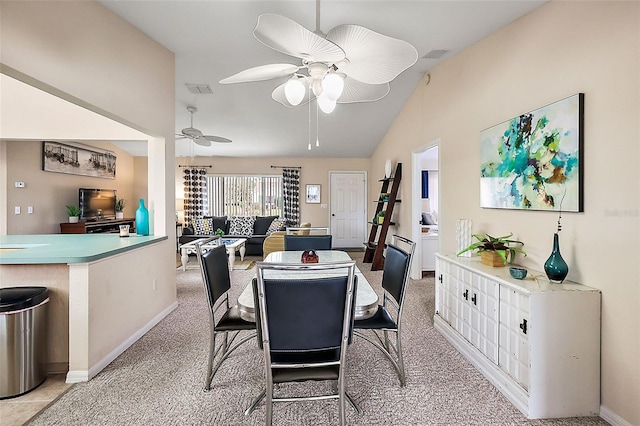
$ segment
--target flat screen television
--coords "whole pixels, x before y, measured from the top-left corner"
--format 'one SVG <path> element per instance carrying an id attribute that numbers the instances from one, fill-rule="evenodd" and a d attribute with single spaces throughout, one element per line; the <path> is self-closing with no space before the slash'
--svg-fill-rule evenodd
<path id="1" fill-rule="evenodd" d="M 79 188 L 79 198 L 80 220 L 85 221 L 90 221 L 111 219 L 115 219 L 116 190 L 105 189 Z"/>

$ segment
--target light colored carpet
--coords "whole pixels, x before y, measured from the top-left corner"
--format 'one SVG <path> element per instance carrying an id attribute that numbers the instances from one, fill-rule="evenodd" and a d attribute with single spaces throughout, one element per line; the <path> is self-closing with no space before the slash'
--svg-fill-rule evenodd
<path id="1" fill-rule="evenodd" d="M 77 384 L 33 421 L 35 425 L 264 425 L 264 405 L 247 418 L 242 413 L 264 386 L 263 356 L 253 341 L 238 349 L 225 363 L 213 382 L 214 387 L 210 393 L 203 392 L 202 388 L 208 342 L 208 318 L 205 298 L 199 270 L 191 269 L 177 272 L 177 288 L 179 307 L 89 382 Z M 406 300 L 403 337 L 408 385 L 402 389 L 390 364 L 375 348 L 357 338 L 349 349 L 347 389 L 365 412 L 360 417 L 347 405 L 347 424 L 356 425 L 606 425 L 600 418 L 528 420 L 433 328 L 434 298 L 434 278 L 410 281 Z M 274 425 L 337 425 L 337 403 L 333 401 L 322 402 L 280 403 L 274 407 Z M 255 270 L 234 270 L 232 296 L 236 297 L 255 274 Z M 360 269 L 379 292 L 382 271 L 370 272 L 370 265 L 361 263 L 362 255 L 357 254 Z M 306 384 L 296 384 L 296 389 L 305 389 Z M 316 389 L 325 384 L 311 384 Z"/>

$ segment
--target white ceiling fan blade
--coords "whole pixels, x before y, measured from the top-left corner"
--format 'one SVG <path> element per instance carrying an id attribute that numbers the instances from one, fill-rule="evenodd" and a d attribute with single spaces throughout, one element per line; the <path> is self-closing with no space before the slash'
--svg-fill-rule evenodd
<path id="1" fill-rule="evenodd" d="M 305 89 L 305 94 L 302 100 L 299 104 L 294 106 L 290 103 L 286 97 L 284 89 L 286 82 L 275 88 L 272 94 L 272 98 L 276 101 L 284 106 L 291 108 L 295 108 L 297 106 L 304 105 L 308 104 L 311 100 L 315 98 L 312 92 L 310 97 L 310 92 L 308 89 L 308 84 L 309 83 L 305 82 L 305 86 L 307 86 L 307 89 Z"/>
<path id="2" fill-rule="evenodd" d="M 276 14 L 265 13 L 260 15 L 256 26 L 253 33 L 256 39 L 268 47 L 285 54 L 300 58 L 312 62 L 337 62 L 345 58 L 345 52 L 336 44 L 312 32 L 290 19 Z"/>
<path id="3" fill-rule="evenodd" d="M 186 128 L 182 129 L 182 134 L 188 137 L 199 137 L 203 135 L 201 131 L 198 129 L 191 127 Z"/>
<path id="4" fill-rule="evenodd" d="M 340 25 L 329 31 L 327 38 L 341 47 L 344 51 L 348 60 L 343 64 L 337 64 L 339 72 L 343 72 L 352 78 L 364 83 L 375 84 L 388 83 L 409 67 L 416 63 L 418 56 L 418 52 L 412 45 L 405 41 L 389 37 L 357 25 Z"/>
<path id="5" fill-rule="evenodd" d="M 262 81 L 284 77 L 290 76 L 300 69 L 298 66 L 290 64 L 270 64 L 268 65 L 258 66 L 243 71 L 219 81 L 219 83 L 224 84 L 251 82 Z"/>
<path id="6" fill-rule="evenodd" d="M 211 141 L 208 140 L 203 137 L 198 137 L 192 139 L 195 144 L 206 147 L 210 147 L 212 145 Z"/>
<path id="7" fill-rule="evenodd" d="M 233 142 L 229 139 L 223 137 L 217 136 L 207 135 L 202 136 L 202 138 L 203 138 L 210 142 L 223 143 L 230 143 Z"/>
<path id="8" fill-rule="evenodd" d="M 377 84 L 369 84 L 361 82 L 352 78 L 346 77 L 344 81 L 344 86 L 343 93 L 337 101 L 337 103 L 342 103 L 369 102 L 379 100 L 383 98 L 389 93 L 390 89 L 389 83 Z"/>

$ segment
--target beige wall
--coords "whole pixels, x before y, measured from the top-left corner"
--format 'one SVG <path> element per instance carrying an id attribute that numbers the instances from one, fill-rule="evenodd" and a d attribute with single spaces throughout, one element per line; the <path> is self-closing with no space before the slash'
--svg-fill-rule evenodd
<path id="1" fill-rule="evenodd" d="M 137 204 L 134 200 L 134 176 L 138 175 L 134 167 L 134 157 L 110 143 L 101 143 L 89 142 L 83 144 L 113 151 L 117 159 L 117 170 L 115 179 L 105 179 L 92 177 L 42 171 L 42 141 L 7 141 L 7 212 L 7 234 L 21 235 L 28 234 L 48 234 L 60 232 L 59 222 L 68 222 L 65 205 L 78 204 L 78 188 L 100 188 L 117 190 L 118 197 L 127 200 L 124 211 L 126 217 L 134 217 Z M 25 182 L 25 188 L 16 188 L 13 183 L 17 181 Z M 21 215 L 13 214 L 15 205 L 21 207 Z M 27 214 L 27 206 L 34 206 L 34 214 Z M 144 183 L 146 189 L 146 177 Z"/>
<path id="2" fill-rule="evenodd" d="M 150 212 L 155 213 L 155 235 L 168 235 L 168 240 L 143 249 L 148 255 L 139 257 L 138 270 L 154 272 L 146 278 L 162 277 L 162 290 L 149 295 L 153 300 L 149 310 L 138 310 L 135 314 L 119 318 L 124 322 L 129 321 L 134 328 L 158 320 L 157 316 L 175 303 L 175 234 L 173 209 L 164 207 L 174 203 L 174 150 L 175 61 L 173 53 L 161 46 L 95 1 L 1 1 L 0 6 L 0 72 L 97 114 L 128 126 L 147 135 L 149 158 L 147 189 L 129 184 L 130 197 L 138 197 L 146 191 L 153 206 Z M 116 140 L 94 135 L 97 126 L 87 126 L 87 121 L 68 118 L 57 109 L 51 109 L 47 114 L 14 116 L 12 112 L 20 110 L 28 113 L 38 108 L 38 104 L 20 105 L 21 96 L 14 96 L 9 100 L 3 91 L 1 138 L 10 139 L 39 140 L 43 138 L 79 140 Z M 0 141 L 0 183 L 3 189 L 9 185 L 5 171 L 8 167 L 6 151 L 9 143 Z M 49 114 L 56 117 L 55 135 L 47 135 L 38 125 L 47 120 Z M 123 260 L 111 266 L 126 271 L 130 265 Z M 19 119 L 29 118 L 32 125 L 16 125 Z M 126 172 L 132 175 L 138 173 L 130 159 L 131 169 Z M 152 292 L 146 283 L 141 291 Z M 6 203 L 0 210 L 6 212 Z M 60 208 L 52 204 L 49 209 Z"/>
<path id="3" fill-rule="evenodd" d="M 640 244 L 639 213 L 640 180 L 637 171 L 640 158 L 640 2 L 570 2 L 552 1 L 430 71 L 430 83 L 425 77 L 372 157 L 372 174 L 381 175 L 386 157 L 403 162 L 409 175 L 412 151 L 440 138 L 440 251 L 455 251 L 455 220 L 461 218 L 473 219 L 473 232 L 514 233 L 523 241 L 529 256 L 518 262 L 540 271 L 550 252 L 557 219 L 556 213 L 489 209 L 479 208 L 479 134 L 481 130 L 523 113 L 579 92 L 585 93 L 584 132 L 584 213 L 563 213 L 560 241 L 562 253 L 569 265 L 569 279 L 600 289 L 602 293 L 602 416 L 621 423 L 640 425 L 640 320 L 640 276 L 637 248 Z M 400 232 L 410 236 L 410 206 L 402 203 Z M 402 188 L 405 194 L 411 191 L 411 180 L 403 179 Z M 370 193 L 377 191 L 370 183 Z"/>
<path id="4" fill-rule="evenodd" d="M 369 159 L 355 158 L 245 158 L 219 157 L 197 157 L 192 160 L 191 158 L 181 158 L 177 159 L 175 188 L 176 187 L 176 198 L 183 198 L 184 190 L 182 169 L 178 165 L 212 165 L 208 172 L 212 174 L 253 174 L 276 175 L 281 174 L 282 170 L 278 168 L 271 168 L 271 165 L 279 166 L 300 167 L 301 215 L 300 213 L 301 222 L 309 222 L 315 226 L 329 226 L 329 171 L 369 171 Z M 303 196 L 306 184 L 321 184 L 321 204 L 306 204 Z M 322 208 L 323 204 L 327 204 L 327 208 Z"/>

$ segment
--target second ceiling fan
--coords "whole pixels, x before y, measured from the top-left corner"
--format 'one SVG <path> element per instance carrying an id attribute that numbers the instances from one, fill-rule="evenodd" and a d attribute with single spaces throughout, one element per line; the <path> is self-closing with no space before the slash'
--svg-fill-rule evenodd
<path id="1" fill-rule="evenodd" d="M 223 143 L 231 143 L 231 140 L 220 136 L 204 135 L 201 130 L 193 127 L 193 114 L 197 112 L 197 108 L 193 106 L 187 106 L 187 110 L 188 110 L 191 116 L 190 127 L 182 129 L 180 134 L 176 134 L 177 138 L 175 139 L 182 139 L 186 138 L 191 139 L 195 143 L 199 145 L 207 147 L 211 146 L 212 142 Z"/>
<path id="2" fill-rule="evenodd" d="M 337 103 L 348 103 L 376 101 L 386 96 L 390 88 L 389 83 L 405 70 L 417 62 L 418 56 L 416 49 L 408 42 L 383 35 L 358 25 L 338 25 L 325 34 L 320 31 L 320 2 L 316 0 L 316 31 L 312 32 L 290 19 L 279 15 L 268 13 L 260 15 L 253 33 L 256 39 L 268 47 L 285 54 L 301 59 L 301 65 L 289 64 L 272 64 L 253 67 L 221 80 L 221 84 L 252 82 L 288 77 L 288 81 L 279 85 L 272 93 L 272 98 L 284 106 L 291 107 L 307 103 L 317 97 L 320 108 L 326 112 L 331 112 Z"/>

